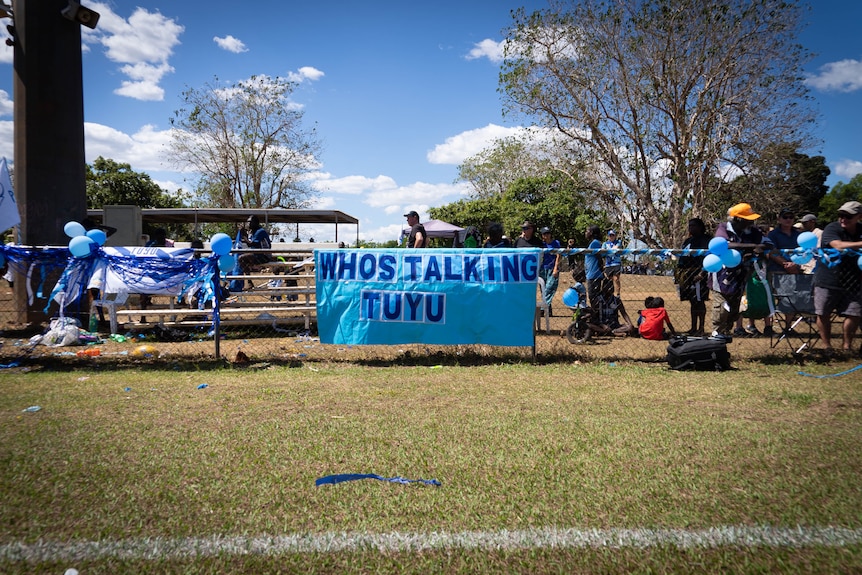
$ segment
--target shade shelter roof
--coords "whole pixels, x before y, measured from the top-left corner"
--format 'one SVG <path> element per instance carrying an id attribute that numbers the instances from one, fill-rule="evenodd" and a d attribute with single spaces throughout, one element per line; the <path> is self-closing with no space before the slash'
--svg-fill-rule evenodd
<path id="1" fill-rule="evenodd" d="M 298 224 L 359 224 L 358 218 L 337 210 L 314 210 L 292 209 L 216 208 L 141 208 L 142 221 L 146 223 L 159 224 L 237 223 L 243 223 L 250 215 L 257 215 L 262 225 L 279 223 Z M 103 218 L 103 209 L 88 209 L 88 217 L 100 223 Z"/>

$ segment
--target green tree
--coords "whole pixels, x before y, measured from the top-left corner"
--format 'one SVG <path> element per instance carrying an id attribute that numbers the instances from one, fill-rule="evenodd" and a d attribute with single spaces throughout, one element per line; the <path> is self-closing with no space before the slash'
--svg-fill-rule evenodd
<path id="1" fill-rule="evenodd" d="M 752 205 L 758 212 L 770 217 L 776 216 L 781 209 L 787 207 L 800 214 L 811 212 L 817 213 L 822 199 L 830 188 L 824 184 L 830 173 L 823 156 L 809 156 L 798 151 L 794 144 L 779 144 L 766 147 L 761 156 L 753 162 L 748 173 L 733 180 L 729 188 L 730 197 L 741 198 Z"/>
<path id="2" fill-rule="evenodd" d="M 502 206 L 503 202 L 502 196 L 485 198 L 463 199 L 452 203 L 430 208 L 429 213 L 432 218 L 442 220 L 464 228 L 471 225 L 477 227 L 484 236 L 489 224 L 493 222 L 502 222 L 503 216 Z"/>
<path id="3" fill-rule="evenodd" d="M 91 165 L 86 165 L 86 180 L 87 208 L 99 209 L 106 205 L 134 205 L 144 208 L 168 208 L 185 207 L 183 194 L 173 195 L 158 186 L 148 174 L 133 171 L 129 164 L 119 162 L 99 156 Z"/>
<path id="4" fill-rule="evenodd" d="M 474 225 L 485 235 L 489 223 L 500 222 L 509 236 L 513 238 L 520 234 L 520 226 L 527 219 L 539 225 L 552 228 L 555 238 L 563 240 L 574 237 L 581 244 L 584 239 L 584 231 L 588 225 L 595 223 L 604 227 L 609 223 L 603 213 L 590 209 L 587 199 L 589 192 L 578 186 L 576 181 L 558 171 L 544 176 L 521 178 L 510 184 L 500 196 L 464 200 L 430 209 L 430 216 L 464 227 Z"/>
<path id="5" fill-rule="evenodd" d="M 819 210 L 813 213 L 818 213 L 818 220 L 821 227 L 837 219 L 837 212 L 840 206 L 849 201 L 858 201 L 862 202 L 862 173 L 854 176 L 848 183 L 840 182 L 834 185 L 827 195 L 823 197 L 820 203 Z"/>
<path id="6" fill-rule="evenodd" d="M 529 135 L 518 137 L 511 137 L 496 140 L 491 146 L 468 158 L 458 168 L 459 176 L 457 181 L 466 181 L 473 187 L 473 198 L 489 198 L 502 195 L 511 184 L 521 178 L 545 175 L 552 169 L 548 156 L 543 156 Z"/>
<path id="7" fill-rule="evenodd" d="M 182 94 L 184 107 L 176 111 L 171 121 L 175 128 L 172 141 L 172 158 L 177 165 L 190 168 L 199 174 L 201 179 L 197 189 L 199 199 L 203 204 L 217 207 L 280 208 L 297 209 L 306 208 L 317 193 L 308 183 L 305 176 L 318 166 L 317 157 L 320 147 L 315 130 L 303 127 L 303 112 L 289 100 L 297 84 L 285 79 L 253 76 L 247 80 L 226 87 L 216 79 L 199 89 L 188 89 Z"/>
<path id="8" fill-rule="evenodd" d="M 133 205 L 143 208 L 178 208 L 185 207 L 186 195 L 181 192 L 172 194 L 159 187 L 148 174 L 134 171 L 129 164 L 117 162 L 100 156 L 91 164 L 86 166 L 86 181 L 87 207 L 91 209 L 100 209 L 107 205 Z M 192 230 L 182 224 L 166 227 L 172 237 L 192 238 Z M 153 229 L 147 225 L 143 231 L 151 234 Z"/>
<path id="9" fill-rule="evenodd" d="M 783 0 L 557 0 L 547 9 L 528 14 L 523 9 L 514 12 L 514 23 L 507 33 L 506 56 L 499 79 L 508 112 L 523 113 L 540 125 L 564 135 L 571 143 L 569 149 L 591 169 L 581 175 L 614 219 L 631 222 L 634 236 L 650 245 L 679 245 L 686 232 L 685 219 L 689 214 L 704 215 L 708 198 L 725 182 L 722 176 L 732 166 L 744 172 L 768 142 L 808 142 L 807 127 L 813 120 L 801 71 L 809 55 L 795 40 L 800 26 L 800 6 Z"/>

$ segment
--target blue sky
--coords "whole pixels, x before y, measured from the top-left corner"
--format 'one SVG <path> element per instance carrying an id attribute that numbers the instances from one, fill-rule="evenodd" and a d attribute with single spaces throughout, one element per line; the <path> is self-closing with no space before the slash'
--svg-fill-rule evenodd
<path id="1" fill-rule="evenodd" d="M 425 220 L 428 208 L 463 198 L 465 187 L 454 184 L 458 163 L 518 127 L 503 117 L 497 82 L 500 32 L 511 23 L 510 9 L 524 6 L 529 10 L 547 7 L 545 0 L 438 0 L 434 2 L 395 0 L 301 2 L 294 0 L 241 2 L 177 0 L 112 1 L 83 3 L 102 14 L 95 32 L 84 28 L 84 85 L 86 158 L 89 163 L 100 155 L 130 164 L 134 170 L 148 173 L 165 189 L 192 188 L 189 176 L 176 172 L 166 158 L 165 146 L 169 141 L 169 118 L 181 105 L 180 92 L 189 87 L 198 88 L 215 78 L 231 83 L 256 75 L 291 77 L 300 83 L 292 99 L 304 109 L 306 125 L 315 124 L 323 144 L 316 184 L 321 193 L 319 209 L 339 209 L 360 218 L 360 236 L 380 242 L 398 238 L 407 210 L 417 209 Z M 807 153 L 824 155 L 833 173 L 827 184 L 847 181 L 862 170 L 862 46 L 856 38 L 862 15 L 862 2 L 820 0 L 810 9 L 800 41 L 817 56 L 805 69 L 821 117 L 817 131 L 823 146 Z M 12 50 L 0 44 L 0 154 L 14 162 L 12 140 Z M 317 228 L 301 228 L 302 239 L 332 240 L 332 227 Z"/>

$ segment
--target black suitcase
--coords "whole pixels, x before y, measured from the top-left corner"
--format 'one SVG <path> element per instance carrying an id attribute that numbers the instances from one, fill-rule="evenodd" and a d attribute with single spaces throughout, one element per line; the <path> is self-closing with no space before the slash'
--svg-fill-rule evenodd
<path id="1" fill-rule="evenodd" d="M 727 339 L 719 337 L 701 337 L 701 338 L 681 336 L 671 338 L 667 350 L 667 361 L 671 369 L 678 370 L 690 369 L 695 370 L 722 371 L 730 369 L 730 355 L 727 349 Z"/>

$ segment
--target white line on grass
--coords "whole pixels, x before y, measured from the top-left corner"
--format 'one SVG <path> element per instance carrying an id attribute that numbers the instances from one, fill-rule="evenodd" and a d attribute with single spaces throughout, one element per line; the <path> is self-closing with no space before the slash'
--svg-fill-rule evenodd
<path id="1" fill-rule="evenodd" d="M 844 546 L 862 542 L 862 530 L 832 526 L 816 527 L 725 526 L 699 530 L 669 529 L 595 529 L 591 530 L 546 528 L 540 529 L 488 532 L 483 531 L 373 534 L 351 533 L 246 537 L 242 536 L 199 538 L 147 538 L 106 541 L 11 543 L 0 545 L 0 562 L 18 561 L 33 562 L 103 559 L 110 557 L 129 560 L 143 560 L 213 556 L 219 554 L 241 555 L 256 554 L 274 555 L 297 553 L 344 552 L 371 550 L 386 552 L 420 551 L 439 549 L 462 549 L 505 550 L 539 548 L 645 548 L 659 546 L 672 546 L 680 548 L 712 548 L 724 546 L 767 547 Z"/>

